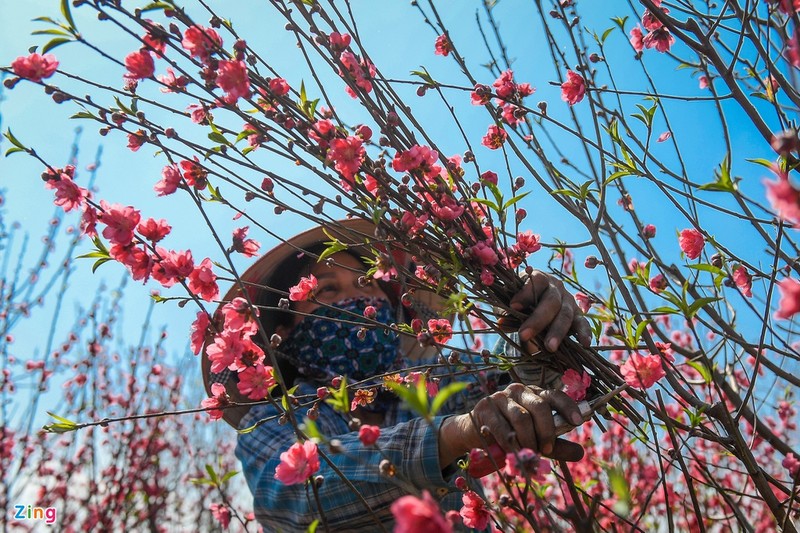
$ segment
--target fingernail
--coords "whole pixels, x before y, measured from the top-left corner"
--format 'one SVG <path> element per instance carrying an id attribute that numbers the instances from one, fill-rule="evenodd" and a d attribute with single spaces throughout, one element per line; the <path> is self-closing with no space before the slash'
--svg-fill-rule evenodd
<path id="1" fill-rule="evenodd" d="M 545 455 L 549 455 L 553 450 L 553 445 L 548 443 L 549 444 L 544 445 L 542 449 L 542 453 Z"/>
<path id="2" fill-rule="evenodd" d="M 519 336 L 520 340 L 524 342 L 528 341 L 531 337 L 531 333 L 529 329 L 524 329 L 519 332 Z"/>
<path id="3" fill-rule="evenodd" d="M 547 341 L 547 344 L 549 351 L 554 352 L 558 347 L 559 343 L 557 339 L 553 338 L 552 338 Z"/>
<path id="4" fill-rule="evenodd" d="M 573 425 L 580 425 L 584 422 L 580 414 L 576 412 L 573 412 L 570 418 L 571 418 Z"/>

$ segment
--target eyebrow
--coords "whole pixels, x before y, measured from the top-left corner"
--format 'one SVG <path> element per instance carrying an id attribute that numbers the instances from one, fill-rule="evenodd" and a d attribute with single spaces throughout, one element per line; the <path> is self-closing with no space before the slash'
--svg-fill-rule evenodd
<path id="1" fill-rule="evenodd" d="M 336 273 L 329 271 L 327 271 L 315 276 L 318 280 L 328 278 L 332 278 L 336 277 Z"/>

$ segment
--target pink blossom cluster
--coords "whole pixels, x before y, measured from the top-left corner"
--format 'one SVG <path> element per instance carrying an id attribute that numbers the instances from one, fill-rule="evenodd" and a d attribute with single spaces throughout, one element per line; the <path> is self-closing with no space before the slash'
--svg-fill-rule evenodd
<path id="1" fill-rule="evenodd" d="M 658 52 L 667 53 L 675 42 L 675 38 L 668 29 L 650 10 L 646 10 L 641 19 L 641 27 L 637 24 L 630 32 L 630 43 L 637 52 L 641 52 L 646 48 L 655 48 Z M 654 3 L 660 10 L 665 15 L 669 13 L 669 9 L 660 6 L 662 0 L 655 0 Z M 642 27 L 649 33 L 644 34 L 642 30 Z"/>

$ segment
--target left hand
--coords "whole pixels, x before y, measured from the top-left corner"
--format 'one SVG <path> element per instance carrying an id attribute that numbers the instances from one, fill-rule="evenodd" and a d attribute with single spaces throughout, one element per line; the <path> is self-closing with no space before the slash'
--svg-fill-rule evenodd
<path id="1" fill-rule="evenodd" d="M 523 321 L 519 328 L 519 337 L 523 347 L 531 354 L 541 350 L 534 339 L 539 334 L 546 331 L 544 347 L 548 352 L 555 352 L 567 336 L 571 334 L 575 336 L 580 344 L 586 347 L 590 345 L 592 338 L 591 326 L 584 317 L 573 296 L 564 286 L 562 281 L 541 271 L 534 270 L 526 281 L 522 289 L 512 297 L 509 305 L 515 311 L 529 314 Z M 501 327 L 509 322 L 507 318 L 499 320 Z"/>

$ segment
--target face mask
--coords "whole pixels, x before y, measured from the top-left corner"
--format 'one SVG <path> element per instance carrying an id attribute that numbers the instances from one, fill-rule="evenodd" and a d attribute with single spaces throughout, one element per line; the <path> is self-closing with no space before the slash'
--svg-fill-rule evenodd
<path id="1" fill-rule="evenodd" d="M 398 356 L 399 336 L 385 328 L 368 326 L 369 322 L 363 318 L 364 309 L 371 304 L 377 311 L 374 322 L 388 324 L 394 322 L 394 311 L 389 301 L 383 299 L 362 297 L 349 299 L 315 310 L 295 327 L 288 339 L 282 343 L 280 349 L 284 357 L 296 365 L 300 374 L 308 378 L 326 381 L 340 375 L 346 376 L 351 383 L 368 379 L 374 376 L 399 370 L 401 361 Z M 363 338 L 359 338 L 359 330 L 366 325 Z"/>

